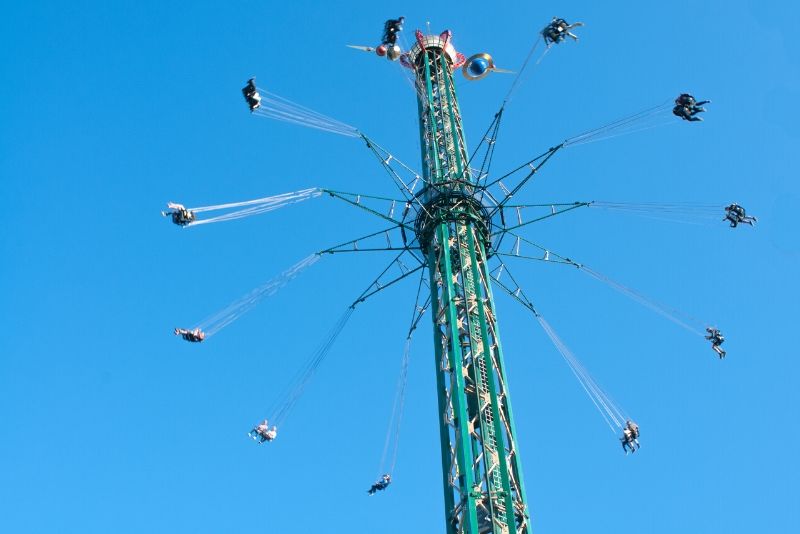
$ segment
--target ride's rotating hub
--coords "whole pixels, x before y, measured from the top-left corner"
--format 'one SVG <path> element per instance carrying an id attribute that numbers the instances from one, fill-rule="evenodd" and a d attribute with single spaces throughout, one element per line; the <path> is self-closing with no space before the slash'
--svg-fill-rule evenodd
<path id="1" fill-rule="evenodd" d="M 415 234 L 422 250 L 425 254 L 429 252 L 437 226 L 446 223 L 472 224 L 476 231 L 479 240 L 489 253 L 490 249 L 490 238 L 492 231 L 492 220 L 488 209 L 474 196 L 462 191 L 449 189 L 445 190 L 439 190 L 432 188 L 426 188 L 416 197 L 420 202 L 414 225 Z"/>

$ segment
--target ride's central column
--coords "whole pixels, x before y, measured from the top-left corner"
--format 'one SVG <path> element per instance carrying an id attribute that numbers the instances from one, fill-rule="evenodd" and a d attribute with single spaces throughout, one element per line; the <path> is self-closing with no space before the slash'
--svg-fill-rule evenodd
<path id="1" fill-rule="evenodd" d="M 429 266 L 435 347 L 440 434 L 447 533 L 492 534 L 530 533 L 530 524 L 498 331 L 486 262 L 492 222 L 477 193 L 477 186 L 471 176 L 452 71 L 465 61 L 452 47 L 449 30 L 437 36 L 425 36 L 417 30 L 416 43 L 402 60 L 415 70 L 425 188 L 418 196 L 421 206 L 415 225 L 416 233 Z"/>

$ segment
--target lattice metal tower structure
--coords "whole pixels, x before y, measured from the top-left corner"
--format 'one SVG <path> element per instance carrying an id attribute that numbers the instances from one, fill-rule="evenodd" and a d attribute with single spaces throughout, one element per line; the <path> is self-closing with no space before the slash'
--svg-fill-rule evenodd
<path id="1" fill-rule="evenodd" d="M 415 229 L 430 272 L 431 306 L 433 320 L 442 465 L 447 533 L 486 534 L 527 533 L 531 531 L 509 393 L 487 263 L 492 223 L 476 176 L 470 170 L 453 73 L 465 59 L 452 47 L 449 30 L 437 36 L 417 32 L 415 43 L 403 61 L 415 71 L 425 188 L 416 197 L 420 204 Z"/>

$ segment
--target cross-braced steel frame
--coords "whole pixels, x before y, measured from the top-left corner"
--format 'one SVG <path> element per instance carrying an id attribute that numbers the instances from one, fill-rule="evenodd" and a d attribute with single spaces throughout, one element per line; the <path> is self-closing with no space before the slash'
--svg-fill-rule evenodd
<path id="1" fill-rule="evenodd" d="M 457 60 L 447 31 L 440 36 L 425 36 L 417 32 L 417 42 L 407 55 L 416 75 L 424 187 L 418 197 L 421 203 L 415 226 L 416 235 L 429 267 L 434 338 L 445 510 L 448 533 L 526 533 L 530 531 L 519 453 L 515 440 L 515 432 L 494 304 L 486 264 L 491 228 L 490 214 L 475 194 L 477 184 L 471 175 L 452 70 Z"/>

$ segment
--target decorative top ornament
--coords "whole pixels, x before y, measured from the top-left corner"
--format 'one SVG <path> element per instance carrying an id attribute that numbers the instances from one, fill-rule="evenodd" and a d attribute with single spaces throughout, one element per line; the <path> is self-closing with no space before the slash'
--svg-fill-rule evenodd
<path id="1" fill-rule="evenodd" d="M 512 71 L 497 68 L 491 55 L 487 53 L 479 53 L 470 57 L 464 64 L 462 69 L 462 73 L 465 78 L 472 81 L 479 80 L 485 77 L 491 72 L 512 73 Z"/>
<path id="2" fill-rule="evenodd" d="M 415 30 L 416 44 L 405 54 L 401 58 L 401 64 L 409 68 L 414 68 L 413 66 L 421 53 L 426 50 L 438 49 L 443 51 L 454 68 L 461 67 L 466 61 L 466 57 L 455 49 L 451 42 L 452 33 L 450 30 L 446 30 L 439 35 L 425 35 L 419 30 Z"/>

